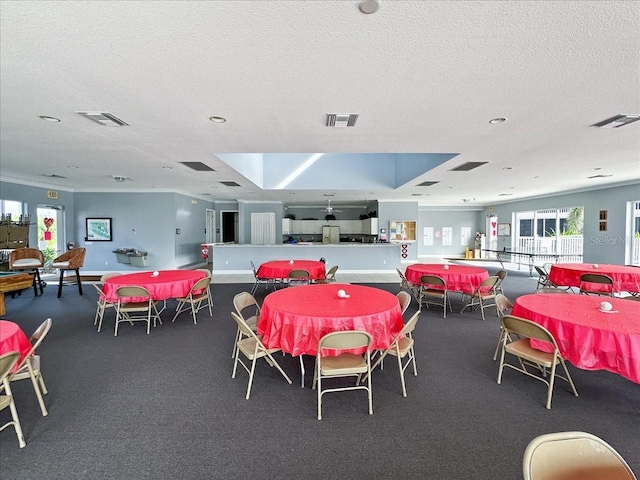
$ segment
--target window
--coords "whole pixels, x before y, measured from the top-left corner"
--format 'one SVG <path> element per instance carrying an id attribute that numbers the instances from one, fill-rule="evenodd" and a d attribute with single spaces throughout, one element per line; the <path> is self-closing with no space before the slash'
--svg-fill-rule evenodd
<path id="1" fill-rule="evenodd" d="M 4 200 L 0 200 L 0 206 L 3 218 L 6 215 L 10 215 L 10 220 L 13 222 L 18 222 L 23 214 L 23 208 L 22 203 L 18 201 Z"/>
<path id="2" fill-rule="evenodd" d="M 532 227 L 533 220 L 529 219 L 521 219 L 519 222 L 519 233 L 521 237 L 531 237 L 533 236 L 533 232 Z"/>

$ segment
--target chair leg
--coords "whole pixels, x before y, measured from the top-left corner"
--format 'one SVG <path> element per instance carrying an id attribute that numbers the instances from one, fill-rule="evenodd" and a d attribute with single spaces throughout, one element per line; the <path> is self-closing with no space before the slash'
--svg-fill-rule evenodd
<path id="1" fill-rule="evenodd" d="M 18 438 L 20 448 L 24 448 L 26 444 L 17 411 L 15 404 L 14 398 L 11 391 L 10 387 L 10 383 L 7 379 L 3 382 L 5 389 L 4 387 L 6 393 L 11 399 L 9 406 L 10 408 L 12 418 L 12 422 L 6 424 L 5 427 L 11 424 L 13 424 L 16 434 Z"/>
<path id="2" fill-rule="evenodd" d="M 30 376 L 36 396 L 43 416 L 47 416 L 48 412 L 44 403 L 38 382 L 38 381 L 29 360 L 27 362 L 28 367 L 30 374 Z"/>
<path id="3" fill-rule="evenodd" d="M 402 359 L 400 355 L 397 355 L 397 358 L 400 376 L 402 388 L 403 396 L 407 397 L 406 387 L 405 383 L 404 374 L 404 370 L 402 362 Z"/>
<path id="4" fill-rule="evenodd" d="M 75 270 L 76 274 L 77 283 L 78 285 L 79 295 L 83 295 L 81 279 L 79 271 L 79 269 L 77 269 Z"/>
<path id="5" fill-rule="evenodd" d="M 63 282 L 64 274 L 64 270 L 61 269 L 60 271 L 60 275 L 58 289 L 57 297 L 59 298 L 61 297 Z"/>

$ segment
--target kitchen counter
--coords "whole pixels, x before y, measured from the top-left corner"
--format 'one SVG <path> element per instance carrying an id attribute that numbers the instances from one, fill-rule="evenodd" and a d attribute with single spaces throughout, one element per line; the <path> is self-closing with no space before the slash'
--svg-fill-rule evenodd
<path id="1" fill-rule="evenodd" d="M 293 244 L 258 245 L 244 244 L 208 244 L 210 258 L 214 271 L 224 271 L 230 273 L 244 273 L 251 268 L 250 260 L 258 267 L 261 263 L 271 260 L 290 259 L 311 260 L 326 259 L 327 268 L 336 265 L 340 266 L 340 271 L 347 273 L 368 272 L 379 272 L 383 273 L 393 271 L 401 265 L 401 253 L 399 244 L 391 243 L 369 243 L 347 242 L 336 244 L 327 244 L 308 242 Z"/>

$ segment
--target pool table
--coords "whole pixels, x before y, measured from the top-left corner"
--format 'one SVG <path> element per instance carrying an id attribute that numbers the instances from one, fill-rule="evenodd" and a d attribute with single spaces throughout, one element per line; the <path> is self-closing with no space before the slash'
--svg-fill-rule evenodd
<path id="1" fill-rule="evenodd" d="M 33 274 L 16 272 L 0 272 L 0 316 L 4 316 L 6 312 L 5 301 L 5 292 L 11 292 L 29 288 L 33 285 L 34 279 Z"/>

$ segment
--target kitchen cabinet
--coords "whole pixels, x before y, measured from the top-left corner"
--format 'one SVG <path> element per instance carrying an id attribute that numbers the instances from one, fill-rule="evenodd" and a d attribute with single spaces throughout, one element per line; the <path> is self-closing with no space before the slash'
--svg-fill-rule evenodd
<path id="1" fill-rule="evenodd" d="M 282 234 L 285 235 L 290 235 L 292 232 L 292 220 L 288 218 L 283 218 L 282 221 Z"/>
<path id="2" fill-rule="evenodd" d="M 369 218 L 362 221 L 362 233 L 366 235 L 379 235 L 379 227 L 378 218 Z"/>

